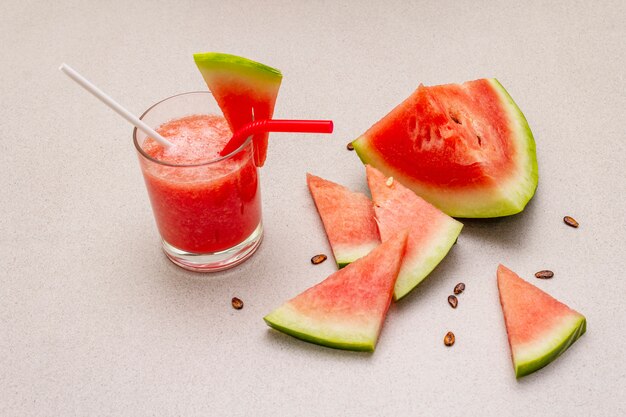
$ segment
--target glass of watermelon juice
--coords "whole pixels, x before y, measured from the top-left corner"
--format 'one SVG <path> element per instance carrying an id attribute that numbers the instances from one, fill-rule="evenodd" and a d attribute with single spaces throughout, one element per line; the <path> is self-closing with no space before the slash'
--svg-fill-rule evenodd
<path id="1" fill-rule="evenodd" d="M 169 260 L 184 268 L 195 271 L 218 271 L 237 265 L 252 255 L 258 247 L 263 235 L 259 178 L 251 139 L 230 154 L 220 157 L 219 152 L 233 134 L 210 92 L 190 92 L 170 97 L 152 106 L 140 118 L 175 145 L 167 150 L 137 128 L 132 134 L 158 229 L 162 239 L 162 247 Z"/>

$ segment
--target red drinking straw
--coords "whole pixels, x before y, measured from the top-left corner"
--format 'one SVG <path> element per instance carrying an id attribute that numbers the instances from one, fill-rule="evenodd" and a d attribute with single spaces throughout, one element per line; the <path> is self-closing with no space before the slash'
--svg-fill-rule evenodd
<path id="1" fill-rule="evenodd" d="M 333 122 L 330 120 L 287 120 L 267 119 L 265 120 L 259 120 L 250 122 L 236 132 L 220 153 L 223 156 L 227 155 L 234 151 L 242 145 L 248 137 L 255 134 L 269 132 L 315 133 L 333 133 Z"/>

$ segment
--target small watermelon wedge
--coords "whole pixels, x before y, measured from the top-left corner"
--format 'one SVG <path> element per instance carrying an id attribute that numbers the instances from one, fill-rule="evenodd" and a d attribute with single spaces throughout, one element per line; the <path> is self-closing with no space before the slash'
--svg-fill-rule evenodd
<path id="1" fill-rule="evenodd" d="M 495 79 L 481 79 L 460 84 L 449 84 L 426 87 L 421 84 L 415 92 L 353 142 L 353 146 L 363 163 L 372 165 L 388 176 L 392 176 L 419 195 L 449 215 L 456 217 L 478 218 L 506 216 L 521 212 L 535 193 L 538 177 L 535 141 L 526 119 L 504 87 Z"/>
<path id="2" fill-rule="evenodd" d="M 249 59 L 233 55 L 213 52 L 194 54 L 194 60 L 206 83 L 216 100 L 233 132 L 252 121 L 252 109 L 254 109 L 255 120 L 272 119 L 276 100 L 283 76 L 279 70 Z M 268 132 L 253 136 L 255 160 L 257 166 L 263 166 L 266 158 L 268 139 Z"/>
<path id="3" fill-rule="evenodd" d="M 343 268 L 348 264 L 364 256 L 380 244 L 380 239 L 377 225 L 374 216 L 374 210 L 372 202 L 367 196 L 361 193 L 354 192 L 343 186 L 307 173 L 307 183 L 322 221 L 338 267 Z"/>
<path id="4" fill-rule="evenodd" d="M 446 255 L 454 244 L 463 227 L 461 223 L 450 217 L 405 187 L 392 177 L 386 177 L 374 167 L 367 165 L 366 170 L 368 183 L 374 202 L 374 208 L 381 237 L 383 242 L 403 230 L 409 230 L 406 252 L 394 290 L 394 298 L 398 300 L 405 296 L 433 271 Z"/>
<path id="5" fill-rule="evenodd" d="M 565 305 L 538 288 L 524 280 L 503 265 L 499 265 L 497 272 L 497 280 L 500 297 L 515 373 L 517 378 L 527 375 L 547 365 L 554 360 L 572 345 L 586 330 L 586 320 L 584 316 Z"/>
<path id="6" fill-rule="evenodd" d="M 297 338 L 317 344 L 340 349 L 363 351 L 374 351 L 388 309 L 391 302 L 393 289 L 404 252 L 408 234 L 403 231 L 376 248 L 366 256 L 359 259 L 331 275 L 325 280 L 297 296 L 263 318 L 269 326 Z"/>

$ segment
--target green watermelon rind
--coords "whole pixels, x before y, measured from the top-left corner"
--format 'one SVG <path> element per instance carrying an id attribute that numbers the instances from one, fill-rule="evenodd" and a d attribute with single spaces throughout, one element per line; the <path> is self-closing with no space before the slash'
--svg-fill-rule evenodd
<path id="1" fill-rule="evenodd" d="M 572 320 L 564 325 L 552 330 L 548 335 L 543 338 L 542 343 L 548 346 L 543 350 L 529 349 L 525 352 L 523 348 L 519 348 L 511 347 L 515 352 L 513 360 L 515 369 L 516 378 L 520 378 L 536 371 L 544 367 L 553 361 L 564 352 L 578 339 L 586 332 L 586 318 L 580 314 L 576 314 Z"/>
<path id="2" fill-rule="evenodd" d="M 536 190 L 538 182 L 538 170 L 534 137 L 524 115 L 508 93 L 497 79 L 489 79 L 490 84 L 500 96 L 509 116 L 510 121 L 514 126 L 515 137 L 518 144 L 518 157 L 526 159 L 516 164 L 518 171 L 517 175 L 512 175 L 507 183 L 501 184 L 496 189 L 446 191 L 453 196 L 452 200 L 447 198 L 442 202 L 441 195 L 441 190 L 432 191 L 431 187 L 416 182 L 402 172 L 394 168 L 383 159 L 369 144 L 368 138 L 363 135 L 354 140 L 352 144 L 362 163 L 374 166 L 387 176 L 392 176 L 450 216 L 464 218 L 487 218 L 508 216 L 521 212 L 533 196 Z"/>
<path id="3" fill-rule="evenodd" d="M 508 112 L 512 122 L 518 122 L 517 132 L 518 141 L 525 141 L 525 147 L 523 142 L 520 147 L 521 152 L 518 152 L 518 158 L 525 158 L 517 167 L 521 171 L 518 175 L 516 184 L 512 186 L 503 185 L 499 188 L 509 194 L 510 212 L 505 211 L 498 216 L 503 216 L 516 214 L 522 211 L 534 195 L 536 191 L 538 183 L 538 167 L 536 155 L 536 144 L 531 130 L 526 118 L 511 96 L 498 80 L 494 78 L 489 80 L 495 90 L 499 92 L 501 96 L 506 103 Z"/>
<path id="4" fill-rule="evenodd" d="M 193 55 L 196 65 L 201 69 L 225 69 L 250 75 L 261 78 L 262 77 L 279 82 L 282 80 L 282 73 L 277 69 L 255 61 L 239 56 L 229 54 L 214 52 L 206 52 L 204 53 L 196 53 Z"/>
<path id="5" fill-rule="evenodd" d="M 446 226 L 438 229 L 428 248 L 422 248 L 419 255 L 427 254 L 427 257 L 419 256 L 411 260 L 405 256 L 394 289 L 394 300 L 398 301 L 407 295 L 425 279 L 427 278 L 446 256 L 454 245 L 463 228 L 463 224 L 451 218 L 446 219 Z"/>
<path id="6" fill-rule="evenodd" d="M 318 329 L 317 334 L 311 334 L 314 330 L 305 324 L 310 319 L 288 305 L 280 307 L 264 317 L 264 321 L 271 327 L 284 333 L 305 341 L 320 345 L 343 350 L 362 351 L 370 352 L 374 351 L 378 335 L 361 336 L 356 333 L 349 333 L 345 331 L 332 331 L 327 328 L 323 329 Z"/>

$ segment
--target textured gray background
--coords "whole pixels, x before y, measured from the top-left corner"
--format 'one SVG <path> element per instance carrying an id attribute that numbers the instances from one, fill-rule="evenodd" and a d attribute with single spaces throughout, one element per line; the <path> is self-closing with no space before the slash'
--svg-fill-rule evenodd
<path id="1" fill-rule="evenodd" d="M 0 106 L 0 353 L 0 416 L 143 415 L 484 415 L 617 416 L 626 414 L 625 316 L 625 217 L 626 3 L 620 0 L 597 2 L 408 2 L 337 2 L 67 1 L 44 2 L 4 0 L 0 9 Z M 510 218 L 467 222 L 457 246 L 424 284 L 390 311 L 375 355 L 343 352 L 310 345 L 269 330 L 261 319 L 264 314 L 335 270 L 331 262 L 312 267 L 308 258 L 329 248 L 304 182 L 307 170 L 359 190 L 366 190 L 363 167 L 344 146 L 421 84 L 436 84 L 496 76 L 525 112 L 536 138 L 540 171 L 539 191 L 524 213 Z M 131 127 L 56 70 L 63 60 L 74 66 L 136 113 L 170 94 L 205 88 L 190 54 L 206 50 L 226 51 L 257 59 L 281 69 L 285 75 L 276 110 L 276 117 L 332 118 L 337 126 L 333 136 L 274 135 L 262 177 L 266 238 L 257 255 L 240 267 L 220 274 L 198 275 L 174 267 L 161 253 L 145 189 L 131 143 Z M 495 271 L 499 261 L 588 316 L 588 333 L 551 366 L 522 380 L 514 379 L 495 282 Z M 468 284 L 457 311 L 448 306 L 445 299 L 458 280 Z M 531 274 L 544 267 L 555 271 L 554 280 L 538 281 Z M 441 341 L 448 329 L 457 333 L 457 345 L 447 350 Z M 566 227 L 560 219 L 569 213 L 582 223 L 578 230 Z M 229 299 L 236 294 L 247 303 L 242 311 L 232 310 Z"/>

